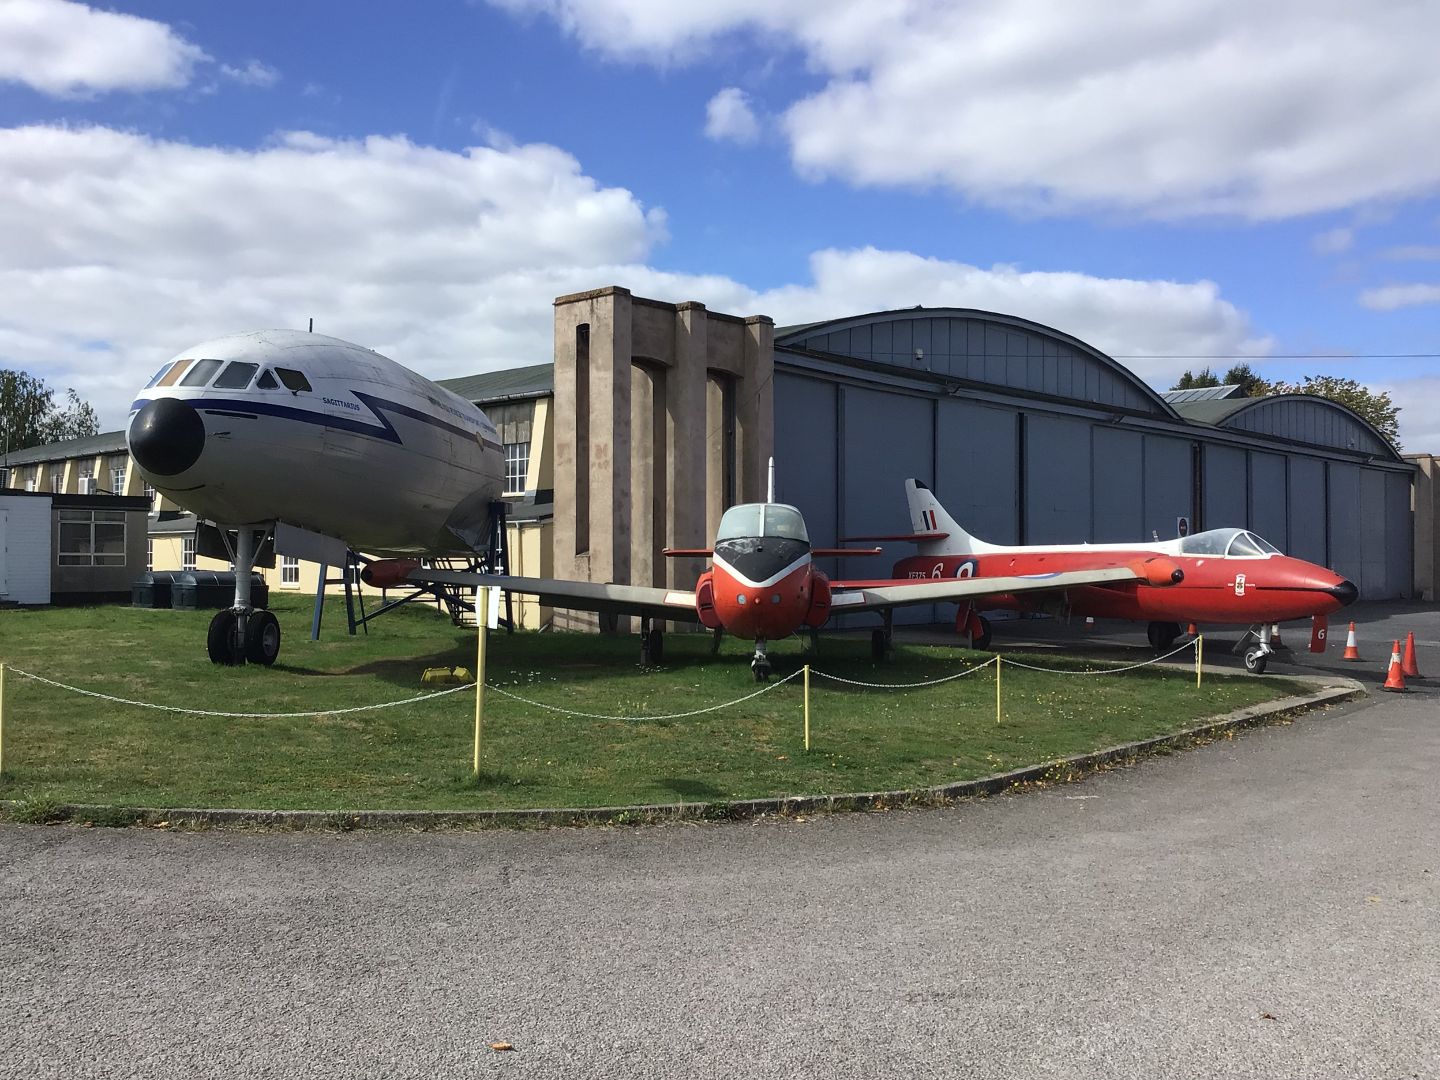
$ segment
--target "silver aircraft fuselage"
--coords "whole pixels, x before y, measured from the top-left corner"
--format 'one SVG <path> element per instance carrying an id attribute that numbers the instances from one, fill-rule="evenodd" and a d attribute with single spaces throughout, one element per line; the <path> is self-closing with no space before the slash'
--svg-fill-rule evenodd
<path id="1" fill-rule="evenodd" d="M 177 504 L 218 526 L 259 525 L 277 521 L 344 540 L 354 549 L 380 555 L 463 553 L 482 549 L 488 537 L 490 502 L 500 497 L 504 474 L 503 448 L 495 427 L 478 407 L 376 352 L 331 337 L 298 331 L 268 330 L 215 339 L 186 349 L 166 364 L 133 401 L 127 435 L 131 453 L 146 481 Z"/>

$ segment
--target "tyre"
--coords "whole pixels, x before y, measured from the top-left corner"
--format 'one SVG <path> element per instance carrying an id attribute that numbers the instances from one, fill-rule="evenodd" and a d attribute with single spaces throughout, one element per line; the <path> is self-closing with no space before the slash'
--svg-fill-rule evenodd
<path id="1" fill-rule="evenodd" d="M 990 648 L 992 637 L 992 629 L 990 621 L 982 616 L 977 616 L 981 630 L 980 634 L 976 635 L 973 640 L 973 648 L 977 650 L 986 650 Z"/>
<path id="2" fill-rule="evenodd" d="M 1258 647 L 1252 647 L 1244 653 L 1244 662 L 1247 672 L 1258 675 L 1263 674 L 1266 669 L 1269 654 Z"/>
<path id="3" fill-rule="evenodd" d="M 1178 623 L 1168 622 L 1149 622 L 1147 630 L 1148 639 L 1153 650 L 1157 653 L 1167 652 L 1182 632 L 1182 628 Z"/>
<path id="4" fill-rule="evenodd" d="M 647 643 L 648 664 L 657 665 L 663 662 L 663 631 L 657 628 L 651 630 L 648 636 Z"/>
<path id="5" fill-rule="evenodd" d="M 275 662 L 280 649 L 281 633 L 278 620 L 272 612 L 262 609 L 251 612 L 247 621 L 244 650 L 245 658 L 251 663 L 269 666 Z"/>
<path id="6" fill-rule="evenodd" d="M 886 636 L 883 630 L 872 630 L 871 645 L 872 660 L 878 661 L 883 661 L 885 657 L 887 649 L 887 643 Z"/>
<path id="7" fill-rule="evenodd" d="M 244 654 L 243 645 L 239 639 L 238 618 L 233 610 L 225 609 L 216 613 L 210 623 L 207 635 L 207 652 L 212 663 L 228 666 L 236 666 L 244 663 Z"/>

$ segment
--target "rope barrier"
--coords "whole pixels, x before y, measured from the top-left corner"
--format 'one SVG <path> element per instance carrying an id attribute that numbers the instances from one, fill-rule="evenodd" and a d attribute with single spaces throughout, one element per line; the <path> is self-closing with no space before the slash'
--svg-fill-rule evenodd
<path id="1" fill-rule="evenodd" d="M 275 719 L 284 718 L 311 718 L 340 715 L 383 709 L 425 701 L 473 688 L 474 683 L 464 684 L 444 690 L 395 701 L 344 708 L 302 712 L 270 713 L 216 711 L 184 708 L 127 699 L 65 684 L 12 667 L 7 669 L 15 674 L 64 690 L 105 701 L 168 712 L 217 718 Z"/>
<path id="2" fill-rule="evenodd" d="M 1196 646 L 1195 640 L 1178 647 L 1170 652 L 1139 663 L 1124 666 L 1084 670 L 1071 670 L 1042 667 L 1028 664 L 1006 657 L 1004 661 L 1006 665 L 1044 673 L 1067 675 L 1105 675 L 1122 673 L 1155 664 Z"/>
<path id="3" fill-rule="evenodd" d="M 582 712 L 527 699 L 496 686 L 489 684 L 488 689 L 525 704 L 553 712 L 581 718 L 612 721 L 657 720 L 681 719 L 716 711 L 757 698 L 802 675 L 804 671 L 795 671 L 784 678 L 768 684 L 761 689 L 743 697 L 709 707 L 673 714 L 636 716 L 612 716 Z"/>
<path id="4" fill-rule="evenodd" d="M 920 682 L 895 684 L 891 683 L 873 683 L 854 680 L 831 674 L 812 668 L 810 674 L 837 682 L 872 689 L 892 690 L 897 689 L 915 689 L 938 685 L 975 674 L 997 663 L 999 658 L 994 657 L 974 668 L 934 680 Z M 1005 663 L 1012 663 L 1007 659 Z"/>

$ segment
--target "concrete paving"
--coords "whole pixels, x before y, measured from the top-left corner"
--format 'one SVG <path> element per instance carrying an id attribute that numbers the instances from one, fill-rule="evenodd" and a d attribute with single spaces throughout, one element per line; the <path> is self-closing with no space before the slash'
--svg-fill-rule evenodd
<path id="1" fill-rule="evenodd" d="M 1440 1074 L 1440 677 L 1405 695 L 1387 695 L 1045 791 L 970 802 L 954 809 L 728 825 L 448 834 L 185 833 L 18 826 L 0 827 L 0 1072 L 19 1077 L 693 1077 L 1432 1077 Z M 1375 632 L 1411 622 L 1440 660 L 1440 613 L 1431 609 L 1373 615 Z"/>

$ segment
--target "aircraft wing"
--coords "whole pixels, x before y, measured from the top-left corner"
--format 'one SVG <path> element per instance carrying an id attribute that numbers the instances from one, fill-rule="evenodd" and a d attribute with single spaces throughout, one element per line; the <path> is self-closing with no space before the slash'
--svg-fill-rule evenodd
<path id="1" fill-rule="evenodd" d="M 650 587 L 483 574 L 470 572 L 418 569 L 409 575 L 410 581 L 477 587 L 486 586 L 534 596 L 544 605 L 574 610 L 592 611 L 618 615 L 649 616 L 674 621 L 699 621 L 693 590 L 668 590 Z"/>
<path id="2" fill-rule="evenodd" d="M 1025 576 L 933 579 L 865 583 L 832 582 L 832 614 L 863 612 L 916 604 L 966 600 L 987 596 L 1045 591 L 1061 591 L 1072 587 L 1141 580 L 1145 576 L 1128 567 L 1111 567 L 1098 569 Z"/>

